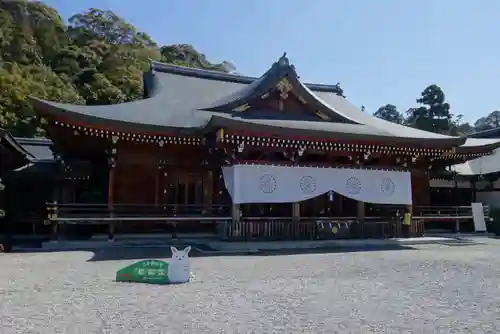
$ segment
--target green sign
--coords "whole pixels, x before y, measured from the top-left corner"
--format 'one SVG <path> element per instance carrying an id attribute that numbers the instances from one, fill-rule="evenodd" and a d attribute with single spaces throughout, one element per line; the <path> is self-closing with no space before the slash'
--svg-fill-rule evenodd
<path id="1" fill-rule="evenodd" d="M 116 282 L 134 282 L 154 284 L 169 284 L 168 271 L 169 265 L 167 262 L 159 260 L 143 260 L 136 263 L 123 268 L 118 271 L 116 275 Z"/>

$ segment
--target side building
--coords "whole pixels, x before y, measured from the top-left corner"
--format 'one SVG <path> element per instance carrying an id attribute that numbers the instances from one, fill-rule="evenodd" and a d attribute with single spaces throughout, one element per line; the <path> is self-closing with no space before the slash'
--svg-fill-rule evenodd
<path id="1" fill-rule="evenodd" d="M 12 243 L 24 242 L 19 237 L 25 240 L 28 235 L 37 235 L 38 239 L 45 234 L 49 236 L 50 229 L 43 224 L 46 219 L 46 202 L 52 199 L 53 190 L 58 182 L 58 177 L 61 173 L 51 151 L 51 141 L 46 139 L 15 138 L 5 130 L 0 129 L 0 249 L 4 251 L 10 250 Z M 18 239 L 12 241 L 14 235 Z"/>
<path id="2" fill-rule="evenodd" d="M 390 123 L 367 114 L 348 103 L 338 86 L 304 83 L 284 55 L 259 78 L 182 67 L 152 62 L 150 71 L 144 74 L 144 99 L 116 105 L 96 106 L 71 105 L 33 99 L 34 110 L 43 118 L 55 152 L 67 169 L 82 176 L 85 181 L 64 189 L 55 200 L 59 204 L 51 216 L 55 234 L 60 223 L 93 221 L 103 225 L 111 238 L 117 233 L 166 231 L 173 226 L 176 232 L 216 230 L 216 226 L 223 226 L 221 233 L 227 237 L 280 239 L 287 238 L 316 238 L 321 225 L 336 234 L 340 226 L 347 228 L 349 236 L 372 236 L 393 233 L 372 222 L 388 221 L 395 211 L 409 211 L 418 216 L 420 208 L 430 206 L 430 177 L 450 166 L 489 154 L 500 145 L 500 140 L 470 139 L 441 135 Z M 343 222 L 332 228 L 331 221 Z"/>
<path id="3" fill-rule="evenodd" d="M 460 179 L 469 184 L 470 188 L 474 195 L 474 198 L 478 201 L 486 204 L 495 209 L 500 209 L 500 149 L 495 149 L 492 154 L 467 161 L 463 163 L 452 166 L 451 170 L 456 173 Z M 493 141 L 500 140 L 500 128 L 496 128 L 475 133 L 469 136 L 472 138 L 476 138 Z"/>

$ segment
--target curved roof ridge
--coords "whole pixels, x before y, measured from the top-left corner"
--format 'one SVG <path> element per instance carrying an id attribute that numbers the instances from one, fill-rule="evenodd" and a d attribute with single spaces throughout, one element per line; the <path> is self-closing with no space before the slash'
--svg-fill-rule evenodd
<path id="1" fill-rule="evenodd" d="M 4 139 L 11 147 L 25 157 L 28 161 L 32 162 L 36 160 L 36 157 L 22 146 L 11 133 L 6 130 L 2 128 L 0 128 L 0 137 Z"/>
<path id="2" fill-rule="evenodd" d="M 215 111 L 230 111 L 266 93 L 273 87 L 277 85 L 280 79 L 292 73 L 292 69 L 287 58 L 282 57 L 269 68 L 262 76 L 232 93 L 227 94 L 206 106 L 199 108 L 200 110 Z"/>
<path id="3" fill-rule="evenodd" d="M 247 76 L 240 74 L 232 73 L 228 73 L 211 70 L 187 67 L 179 65 L 164 63 L 151 60 L 151 69 L 155 71 L 182 75 L 193 76 L 201 78 L 233 82 L 237 83 L 250 84 L 261 77 Z M 315 91 L 337 93 L 339 87 L 336 85 L 310 83 L 304 83 L 310 90 Z"/>
<path id="4" fill-rule="evenodd" d="M 32 138 L 28 137 L 12 137 L 21 145 L 51 145 L 52 143 L 52 141 L 50 139 L 46 138 L 36 137 Z"/>

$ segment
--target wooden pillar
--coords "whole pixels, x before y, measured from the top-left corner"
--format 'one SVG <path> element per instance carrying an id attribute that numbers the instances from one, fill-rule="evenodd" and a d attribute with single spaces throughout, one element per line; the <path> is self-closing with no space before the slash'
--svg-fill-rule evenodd
<path id="1" fill-rule="evenodd" d="M 296 202 L 292 203 L 292 221 L 295 222 L 300 222 L 300 202 Z"/>
<path id="2" fill-rule="evenodd" d="M 108 158 L 109 171 L 108 180 L 108 196 L 107 200 L 108 204 L 109 218 L 110 218 L 108 226 L 108 241 L 114 241 L 115 235 L 115 222 L 113 218 L 115 217 L 114 209 L 115 195 L 115 183 L 116 169 L 117 153 L 117 149 L 116 145 L 118 140 L 118 136 L 114 136 L 111 138 L 112 142 L 112 146 Z"/>
<path id="3" fill-rule="evenodd" d="M 476 179 L 474 179 L 470 182 L 471 186 L 471 193 L 472 191 L 471 198 L 471 203 L 475 203 L 476 201 L 477 196 L 476 183 L 477 182 Z"/>
<path id="4" fill-rule="evenodd" d="M 232 204 L 232 222 L 235 223 L 239 223 L 240 221 L 241 216 L 240 211 L 240 205 L 238 204 Z"/>
<path id="5" fill-rule="evenodd" d="M 335 199 L 338 199 L 338 210 L 340 211 L 338 211 L 340 216 L 343 216 L 343 196 L 339 194 L 335 194 Z"/>
<path id="6" fill-rule="evenodd" d="M 155 174 L 154 193 L 154 201 L 155 207 L 158 207 L 159 203 L 159 196 L 160 180 L 160 176 L 162 171 L 159 167 Z"/>
<path id="7" fill-rule="evenodd" d="M 108 185 L 108 204 L 109 216 L 110 218 L 114 218 L 114 197 L 115 181 L 116 167 L 114 166 L 110 166 L 109 172 Z M 115 230 L 115 225 L 113 220 L 109 220 L 108 231 L 108 238 L 109 242 L 114 240 Z"/>
<path id="8" fill-rule="evenodd" d="M 51 226 L 51 240 L 54 241 L 58 241 L 59 239 L 59 225 L 57 221 L 52 221 Z M 52 203 L 55 205 L 57 205 L 57 202 Z"/>
<path id="9" fill-rule="evenodd" d="M 361 201 L 357 201 L 357 212 L 356 216 L 358 221 L 360 222 L 364 222 L 365 218 L 365 203 Z"/>
<path id="10" fill-rule="evenodd" d="M 240 223 L 241 214 L 240 209 L 240 205 L 238 204 L 232 204 L 231 209 L 232 219 L 230 224 L 226 225 L 224 238 L 229 238 L 234 237 L 238 237 L 242 234 L 242 229 L 239 223 Z"/>
<path id="11" fill-rule="evenodd" d="M 58 220 L 51 220 L 59 218 L 59 214 L 58 201 L 60 198 L 60 184 L 58 184 L 52 192 L 52 203 L 48 205 L 48 220 L 51 226 L 51 241 L 58 241 L 60 238 L 60 230 Z"/>
<path id="12" fill-rule="evenodd" d="M 163 160 L 159 160 L 161 161 L 158 161 L 157 168 L 155 176 L 154 193 L 154 201 L 155 207 L 158 207 L 160 203 L 160 197 L 162 196 L 161 191 L 161 183 L 164 171 L 165 162 Z"/>
<path id="13" fill-rule="evenodd" d="M 209 170 L 206 174 L 206 180 L 204 180 L 203 185 L 203 195 L 204 213 L 212 214 L 212 207 L 213 199 L 212 201 L 213 193 L 213 171 Z"/>

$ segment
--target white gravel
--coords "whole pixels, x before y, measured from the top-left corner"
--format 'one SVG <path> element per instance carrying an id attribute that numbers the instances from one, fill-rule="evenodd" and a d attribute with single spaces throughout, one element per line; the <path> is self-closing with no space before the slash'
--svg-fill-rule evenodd
<path id="1" fill-rule="evenodd" d="M 209 257 L 192 259 L 192 270 L 197 277 L 194 281 L 185 285 L 157 286 L 113 282 L 116 269 L 134 262 L 130 260 L 89 261 L 95 254 L 86 252 L 11 254 L 0 254 L 0 303 L 1 333 L 273 333 L 500 333 L 500 243 L 495 240 L 480 246 L 430 246 L 409 250 L 276 256 Z M 136 248 L 122 253 L 128 256 L 148 256 L 147 252 Z"/>

